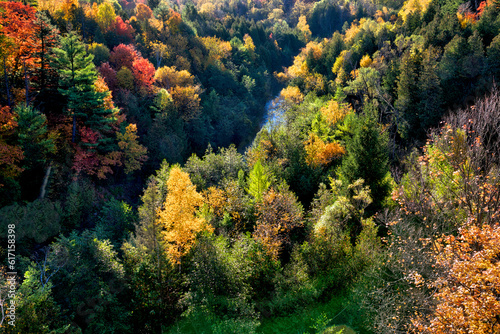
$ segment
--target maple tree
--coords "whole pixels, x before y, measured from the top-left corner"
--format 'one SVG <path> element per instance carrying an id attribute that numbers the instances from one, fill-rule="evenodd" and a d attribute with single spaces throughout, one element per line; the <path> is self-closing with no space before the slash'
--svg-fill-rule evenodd
<path id="1" fill-rule="evenodd" d="M 133 67 L 133 63 L 140 55 L 138 51 L 131 45 L 120 44 L 113 48 L 110 54 L 110 61 L 112 65 L 113 65 L 115 69 L 119 69 L 124 66 L 131 70 Z"/>
<path id="2" fill-rule="evenodd" d="M 138 3 L 135 9 L 137 19 L 141 21 L 146 21 L 150 19 L 152 17 L 153 13 L 151 9 L 146 5 L 142 3 Z"/>
<path id="3" fill-rule="evenodd" d="M 434 333 L 438 334 L 451 333 L 495 333 L 500 331 L 500 324 L 497 320 L 500 316 L 500 303 L 498 299 L 498 295 L 500 288 L 500 228 L 499 224 L 480 226 L 473 223 L 461 228 L 457 237 L 449 236 L 439 240 L 436 246 L 441 251 L 436 255 L 437 265 L 444 267 L 446 275 L 429 284 L 431 288 L 439 289 L 433 296 L 438 301 L 435 310 L 429 317 L 429 323 L 422 318 L 416 317 L 413 321 L 416 330 L 420 333 Z"/>
<path id="4" fill-rule="evenodd" d="M 120 42 L 121 41 L 131 43 L 134 39 L 133 37 L 135 33 L 135 29 L 131 25 L 129 20 L 123 20 L 120 16 L 116 16 L 113 26 L 114 30 L 113 30 L 116 34 Z"/>
<path id="5" fill-rule="evenodd" d="M 110 66 L 109 62 L 105 62 L 99 66 L 98 70 L 101 76 L 105 81 L 110 90 L 115 90 L 117 85 L 118 85 L 117 72 Z"/>
<path id="6" fill-rule="evenodd" d="M 3 178 L 10 178 L 18 175 L 22 172 L 22 168 L 18 164 L 23 160 L 24 156 L 22 149 L 18 146 L 12 144 L 12 136 L 15 130 L 18 125 L 13 114 L 11 112 L 8 106 L 0 107 L 0 176 Z M 0 187 L 3 186 L 1 183 Z"/>
<path id="7" fill-rule="evenodd" d="M 144 89 L 146 92 L 150 90 L 151 86 L 154 81 L 155 69 L 153 64 L 146 59 L 140 57 L 133 61 L 132 68 L 136 84 L 140 89 Z"/>
<path id="8" fill-rule="evenodd" d="M 198 233 L 204 231 L 212 231 L 212 227 L 206 224 L 205 219 L 196 216 L 197 209 L 203 204 L 203 196 L 196 191 L 196 187 L 192 184 L 188 174 L 184 172 L 178 167 L 173 167 L 170 171 L 167 183 L 167 196 L 162 208 L 158 213 L 161 223 L 164 228 L 163 236 L 167 246 L 167 251 L 173 262 L 180 265 L 182 257 L 188 253 L 194 244 Z"/>

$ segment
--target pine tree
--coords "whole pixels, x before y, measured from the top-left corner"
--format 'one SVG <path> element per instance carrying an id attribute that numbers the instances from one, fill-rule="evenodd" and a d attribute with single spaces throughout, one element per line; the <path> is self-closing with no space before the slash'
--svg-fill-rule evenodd
<path id="1" fill-rule="evenodd" d="M 53 60 L 60 76 L 60 86 L 59 90 L 63 96 L 67 97 L 67 113 L 73 118 L 72 143 L 76 143 L 77 121 L 82 121 L 86 126 L 99 133 L 99 139 L 97 144 L 93 144 L 91 148 L 95 148 L 100 145 L 109 143 L 109 138 L 105 135 L 111 131 L 110 122 L 113 111 L 105 107 L 104 99 L 109 95 L 109 92 L 98 92 L 95 88 L 95 83 L 98 77 L 97 73 L 93 60 L 93 55 L 87 53 L 84 45 L 75 33 L 70 33 L 60 40 L 60 48 L 53 48 L 54 55 Z"/>
<path id="2" fill-rule="evenodd" d="M 50 65 L 50 50 L 57 45 L 58 29 L 52 25 L 46 13 L 42 11 L 38 11 L 36 14 L 36 19 L 34 23 L 35 35 L 40 44 L 40 47 L 36 53 L 37 64 L 34 75 L 34 83 L 37 89 L 42 95 L 42 96 L 46 94 L 48 89 L 49 90 L 57 85 L 56 81 L 55 70 Z"/>
<path id="3" fill-rule="evenodd" d="M 389 194 L 390 188 L 390 184 L 388 180 L 389 168 L 387 149 L 387 135 L 382 133 L 376 122 L 376 118 L 372 115 L 365 115 L 360 117 L 354 122 L 353 137 L 347 143 L 346 147 L 347 151 L 347 155 L 342 164 L 340 170 L 340 177 L 346 186 L 353 183 L 359 179 L 363 179 L 365 185 L 369 186 L 373 198 L 373 202 L 367 211 L 373 212 L 381 208 L 384 201 Z"/>
<path id="4" fill-rule="evenodd" d="M 49 138 L 47 138 L 47 119 L 44 114 L 30 106 L 22 105 L 20 104 L 14 109 L 15 119 L 18 125 L 17 135 L 19 143 L 23 150 L 26 158 L 24 162 L 27 168 L 31 168 L 38 164 L 44 163 L 49 153 L 54 151 L 55 147 L 53 141 Z"/>

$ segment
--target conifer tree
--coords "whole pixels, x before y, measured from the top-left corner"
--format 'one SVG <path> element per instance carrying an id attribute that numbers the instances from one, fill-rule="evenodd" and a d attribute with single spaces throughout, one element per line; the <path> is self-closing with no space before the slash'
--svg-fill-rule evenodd
<path id="1" fill-rule="evenodd" d="M 53 141 L 47 137 L 47 119 L 44 114 L 30 106 L 23 105 L 19 105 L 14 109 L 15 119 L 18 125 L 17 135 L 19 143 L 23 150 L 26 158 L 25 161 L 26 167 L 31 168 L 40 163 L 44 163 L 49 153 L 54 151 L 55 147 Z"/>
<path id="2" fill-rule="evenodd" d="M 249 175 L 247 182 L 248 186 L 247 191 L 256 201 L 260 201 L 264 192 L 268 189 L 271 183 L 259 159 L 255 164 L 252 170 Z"/>
<path id="3" fill-rule="evenodd" d="M 74 33 L 70 33 L 61 39 L 59 48 L 54 48 L 53 51 L 55 55 L 53 59 L 60 77 L 60 86 L 59 90 L 63 96 L 67 97 L 67 113 L 73 118 L 72 138 L 72 142 L 76 143 L 77 121 L 82 121 L 85 125 L 93 130 L 98 132 L 100 136 L 97 145 L 103 144 L 107 141 L 105 134 L 111 130 L 110 126 L 112 110 L 106 108 L 103 102 L 110 92 L 97 92 L 94 85 L 98 76 L 93 60 L 93 55 L 86 52 L 84 44 L 80 41 L 78 36 Z"/>
<path id="4" fill-rule="evenodd" d="M 347 151 L 347 155 L 342 164 L 340 170 L 340 177 L 346 186 L 353 183 L 359 179 L 363 179 L 370 189 L 372 194 L 373 202 L 367 211 L 374 211 L 380 209 L 385 199 L 389 194 L 390 186 L 388 179 L 389 167 L 387 149 L 387 135 L 382 133 L 373 115 L 365 115 L 358 118 L 354 124 L 353 137 L 347 143 L 346 147 Z"/>

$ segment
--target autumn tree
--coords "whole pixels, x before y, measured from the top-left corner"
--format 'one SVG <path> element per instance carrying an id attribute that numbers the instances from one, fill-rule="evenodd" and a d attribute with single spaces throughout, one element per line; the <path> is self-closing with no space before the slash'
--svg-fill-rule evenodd
<path id="1" fill-rule="evenodd" d="M 154 65 L 146 59 L 139 57 L 132 63 L 132 69 L 136 83 L 137 87 L 141 90 L 147 92 L 149 91 L 154 80 L 155 70 Z"/>
<path id="2" fill-rule="evenodd" d="M 113 48 L 110 54 L 110 63 L 114 66 L 115 70 L 120 68 L 124 66 L 131 70 L 132 70 L 133 66 L 133 62 L 141 55 L 135 49 L 133 45 L 120 44 Z"/>
<path id="3" fill-rule="evenodd" d="M 148 150 L 138 142 L 137 130 L 137 126 L 134 124 L 129 124 L 126 128 L 124 133 L 117 132 L 118 145 L 120 149 L 124 152 L 124 161 L 125 173 L 128 174 L 136 170 L 140 169 L 143 163 L 147 158 L 146 154 Z"/>
<path id="4" fill-rule="evenodd" d="M 262 195 L 262 200 L 256 204 L 257 222 L 253 233 L 253 237 L 263 243 L 273 259 L 278 259 L 282 252 L 286 247 L 289 252 L 292 241 L 292 236 L 296 229 L 303 225 L 302 219 L 303 213 L 302 207 L 292 192 L 285 188 L 278 191 L 272 188 Z"/>
<path id="5" fill-rule="evenodd" d="M 11 112 L 9 107 L 5 106 L 5 107 L 0 108 L 0 176 L 2 177 L 2 181 L 6 178 L 11 178 L 17 176 L 22 170 L 19 163 L 23 160 L 24 156 L 22 149 L 16 144 L 13 136 L 14 132 L 18 125 L 15 119 L 15 115 Z M 4 185 L 1 183 L 0 187 Z"/>
<path id="6" fill-rule="evenodd" d="M 106 32 L 112 29 L 115 23 L 115 19 L 116 15 L 113 7 L 111 3 L 109 2 L 102 2 L 98 7 L 96 18 L 96 20 L 100 27 L 103 32 Z"/>
<path id="7" fill-rule="evenodd" d="M 180 265 L 182 257 L 188 253 L 195 242 L 198 232 L 207 231 L 211 232 L 212 228 L 206 224 L 203 218 L 197 217 L 196 213 L 198 208 L 203 204 L 203 196 L 197 192 L 195 187 L 191 182 L 188 174 L 184 172 L 178 167 L 173 167 L 170 172 L 167 184 L 168 193 L 162 208 L 158 213 L 161 223 L 164 227 L 163 237 L 167 245 L 167 251 L 173 262 Z"/>
<path id="8" fill-rule="evenodd" d="M 345 150 L 339 143 L 335 142 L 329 143 L 325 143 L 318 135 L 313 132 L 311 132 L 308 139 L 304 143 L 304 147 L 306 151 L 306 161 L 308 165 L 316 167 L 321 166 L 326 166 L 330 164 L 333 160 L 338 158 L 345 154 Z"/>
<path id="9" fill-rule="evenodd" d="M 8 68 L 11 68 L 13 87 L 24 89 L 25 97 L 25 101 L 29 102 L 29 82 L 28 78 L 34 68 L 40 48 L 40 42 L 37 37 L 35 31 L 35 24 L 36 16 L 34 7 L 17 2 L 1 2 L 0 7 L 2 10 L 0 13 L 0 27 L 2 27 L 0 34 L 2 41 L 2 49 L 4 49 L 2 53 L 3 61 L 4 78 L 6 89 L 8 106 L 12 106 L 9 88 Z"/>
<path id="10" fill-rule="evenodd" d="M 437 247 L 442 250 L 436 255 L 437 264 L 445 269 L 446 276 L 428 284 L 438 291 L 433 295 L 437 302 L 435 310 L 426 321 L 421 317 L 416 317 L 413 321 L 415 331 L 419 333 L 434 333 L 438 334 L 471 332 L 476 333 L 495 333 L 500 331 L 500 324 L 497 320 L 500 316 L 500 303 L 498 299 L 498 292 L 500 288 L 500 263 L 498 259 L 500 254 L 500 228 L 497 224 L 493 225 L 486 225 L 482 227 L 472 224 L 460 229 L 458 237 L 449 236 L 438 242 Z"/>

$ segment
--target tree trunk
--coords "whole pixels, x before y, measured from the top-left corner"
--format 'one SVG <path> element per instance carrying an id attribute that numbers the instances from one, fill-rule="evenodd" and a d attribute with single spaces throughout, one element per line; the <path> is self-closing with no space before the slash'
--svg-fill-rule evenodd
<path id="1" fill-rule="evenodd" d="M 24 67 L 24 72 L 25 88 L 26 106 L 30 105 L 29 104 L 29 85 L 27 75 L 26 66 L 26 62 L 24 59 L 23 63 Z"/>
<path id="2" fill-rule="evenodd" d="M 39 198 L 39 199 L 43 199 L 45 197 L 46 193 L 46 189 L 51 172 L 52 167 L 52 163 L 51 161 L 49 165 L 46 170 L 46 171 L 40 191 Z"/>
<path id="3" fill-rule="evenodd" d="M 7 104 L 10 108 L 11 106 L 10 96 L 9 85 L 7 73 L 6 66 L 6 58 L 4 55 L 3 59 L 4 75 L 5 84 L 6 88 L 7 102 Z"/>
<path id="4" fill-rule="evenodd" d="M 72 143 L 75 143 L 76 141 L 76 115 L 73 114 L 73 120 L 72 137 Z"/>

